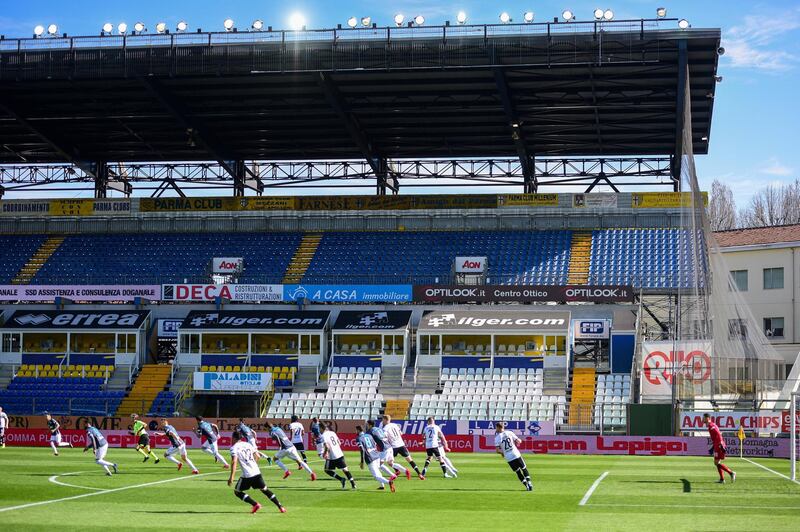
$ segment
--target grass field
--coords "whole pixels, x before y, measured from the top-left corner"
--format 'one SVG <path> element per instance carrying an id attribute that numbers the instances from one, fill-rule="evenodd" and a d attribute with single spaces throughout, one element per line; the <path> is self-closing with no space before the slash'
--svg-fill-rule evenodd
<path id="1" fill-rule="evenodd" d="M 284 482 L 277 467 L 263 467 L 265 479 L 289 512 L 282 515 L 258 493 L 252 494 L 265 506 L 257 515 L 248 514 L 249 506 L 235 497 L 226 482 L 227 475 L 205 453 L 189 451 L 202 476 L 176 472 L 174 465 L 163 460 L 160 464 L 141 463 L 141 456 L 132 450 L 110 449 L 108 458 L 119 463 L 121 473 L 109 479 L 88 453 L 64 448 L 58 458 L 44 448 L 0 448 L 0 530 L 75 530 L 210 529 L 318 531 L 358 530 L 367 527 L 379 530 L 547 530 L 800 530 L 800 485 L 736 457 L 727 462 L 739 474 L 735 484 L 716 485 L 716 472 L 709 458 L 574 456 L 539 455 L 526 457 L 535 485 L 534 492 L 526 492 L 500 456 L 488 454 L 451 455 L 461 478 L 446 481 L 438 468 L 431 468 L 427 481 L 398 479 L 397 493 L 379 492 L 366 471 L 359 470 L 356 455 L 348 455 L 348 461 L 358 481 L 358 491 L 342 491 L 338 483 L 323 475 L 320 461 L 310 463 L 322 478 L 313 483 L 299 470 Z M 755 461 L 779 473 L 788 474 L 788 461 L 763 459 Z M 608 472 L 584 505 L 578 505 L 602 473 Z"/>

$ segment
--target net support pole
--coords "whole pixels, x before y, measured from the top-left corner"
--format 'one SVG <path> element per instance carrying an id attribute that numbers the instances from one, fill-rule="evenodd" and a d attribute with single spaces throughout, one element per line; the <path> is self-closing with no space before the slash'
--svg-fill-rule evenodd
<path id="1" fill-rule="evenodd" d="M 797 403 L 800 398 L 800 394 L 796 392 L 791 394 L 790 409 L 790 437 L 791 443 L 790 450 L 791 478 L 793 481 L 797 481 L 797 457 L 798 437 L 797 414 Z"/>

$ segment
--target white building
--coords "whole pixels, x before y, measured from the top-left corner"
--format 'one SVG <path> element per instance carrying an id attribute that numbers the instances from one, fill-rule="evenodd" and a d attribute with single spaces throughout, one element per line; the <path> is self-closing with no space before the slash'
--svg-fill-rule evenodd
<path id="1" fill-rule="evenodd" d="M 782 226 L 722 231 L 715 234 L 731 274 L 732 279 L 749 305 L 754 316 L 779 353 L 783 356 L 789 366 L 793 363 L 800 349 L 800 280 L 800 225 Z"/>

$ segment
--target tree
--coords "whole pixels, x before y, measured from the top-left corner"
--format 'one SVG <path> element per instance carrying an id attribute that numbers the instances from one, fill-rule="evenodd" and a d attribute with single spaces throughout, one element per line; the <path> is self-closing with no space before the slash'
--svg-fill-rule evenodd
<path id="1" fill-rule="evenodd" d="M 785 185 L 770 185 L 758 191 L 752 198 L 749 205 L 741 213 L 740 218 L 742 227 L 762 227 L 792 224 L 800 224 L 800 179 Z"/>
<path id="2" fill-rule="evenodd" d="M 709 199 L 708 214 L 710 224 L 712 231 L 720 231 L 736 228 L 737 219 L 736 206 L 732 191 L 728 186 L 715 179 L 712 185 L 711 194 Z"/>

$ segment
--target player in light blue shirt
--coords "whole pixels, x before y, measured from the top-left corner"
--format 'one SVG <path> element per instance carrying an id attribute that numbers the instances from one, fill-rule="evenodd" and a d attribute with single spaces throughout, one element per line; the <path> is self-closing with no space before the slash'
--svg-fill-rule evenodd
<path id="1" fill-rule="evenodd" d="M 283 457 L 288 457 L 297 463 L 300 468 L 306 470 L 310 475 L 312 481 L 316 480 L 316 475 L 307 463 L 303 461 L 297 449 L 288 437 L 282 428 L 277 424 L 273 424 L 267 423 L 270 437 L 277 442 L 280 447 L 274 458 L 274 463 L 280 467 L 284 472 L 284 480 L 292 474 L 281 460 Z"/>
<path id="2" fill-rule="evenodd" d="M 361 426 L 357 426 L 357 442 L 360 449 L 360 468 L 363 469 L 366 461 L 369 470 L 373 477 L 379 484 L 379 489 L 383 491 L 385 485 L 389 485 L 391 492 L 395 492 L 394 480 L 397 478 L 395 474 L 388 480 L 383 477 L 380 470 L 381 460 L 381 454 L 377 447 L 375 440 L 371 435 L 365 432 Z"/>
<path id="3" fill-rule="evenodd" d="M 86 432 L 87 443 L 84 449 L 84 452 L 92 448 L 95 456 L 95 462 L 104 468 L 108 476 L 112 475 L 109 467 L 113 468 L 115 474 L 117 471 L 117 465 L 106 460 L 105 458 L 108 448 L 108 444 L 103 434 L 95 427 L 91 423 L 87 423 Z"/>

